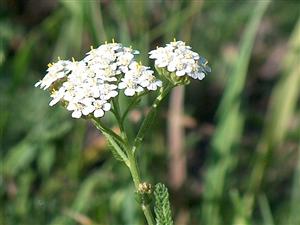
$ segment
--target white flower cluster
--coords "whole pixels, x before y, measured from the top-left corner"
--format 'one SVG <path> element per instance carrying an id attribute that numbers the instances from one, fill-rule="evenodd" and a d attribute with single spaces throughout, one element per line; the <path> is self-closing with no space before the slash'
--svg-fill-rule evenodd
<path id="1" fill-rule="evenodd" d="M 186 75 L 195 79 L 202 80 L 209 71 L 210 73 L 210 68 L 206 65 L 207 61 L 197 53 L 191 50 L 190 46 L 185 45 L 185 43 L 181 41 L 177 41 L 173 40 L 175 41 L 170 43 L 163 47 L 156 47 L 158 48 L 149 52 L 151 59 L 155 59 L 155 66 L 159 68 L 164 68 L 168 71 L 176 74 L 179 78 Z"/>
<path id="2" fill-rule="evenodd" d="M 125 74 L 118 86 L 119 89 L 125 89 L 124 93 L 128 96 L 132 96 L 136 93 L 142 92 L 145 88 L 149 90 L 157 90 L 157 88 L 162 86 L 162 82 L 159 80 L 157 80 L 153 74 L 154 72 L 147 67 L 143 66 L 136 62 L 134 62 L 130 64 L 129 69 Z"/>
<path id="3" fill-rule="evenodd" d="M 52 99 L 49 105 L 52 106 L 61 101 L 66 103 L 66 108 L 72 112 L 72 117 L 79 118 L 82 116 L 92 115 L 95 117 L 100 117 L 104 116 L 105 111 L 109 111 L 111 108 L 110 100 L 119 94 L 118 90 L 124 89 L 125 95 L 132 96 L 145 90 L 155 90 L 162 85 L 162 82 L 156 79 L 153 75 L 153 71 L 148 68 L 138 63 L 134 60 L 134 55 L 139 53 L 138 52 L 119 43 L 111 43 L 102 45 L 96 49 L 92 49 L 82 61 L 76 61 L 60 60 L 54 64 L 50 64 L 47 73 L 43 79 L 36 83 L 35 87 L 40 86 L 43 90 L 50 89 Z"/>
<path id="4" fill-rule="evenodd" d="M 64 77 L 70 72 L 71 68 L 71 62 L 67 60 L 59 60 L 57 63 L 53 64 L 49 63 L 48 66 L 47 73 L 44 78 L 35 84 L 36 87 L 40 86 L 41 88 L 45 90 L 49 88 L 54 82 Z"/>

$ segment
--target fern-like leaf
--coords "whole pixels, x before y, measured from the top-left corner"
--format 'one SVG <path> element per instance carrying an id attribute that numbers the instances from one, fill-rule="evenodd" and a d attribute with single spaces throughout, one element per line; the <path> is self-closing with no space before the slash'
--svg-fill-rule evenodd
<path id="1" fill-rule="evenodd" d="M 163 184 L 159 183 L 155 185 L 155 189 L 154 193 L 155 199 L 155 205 L 154 209 L 156 218 L 156 225 L 173 225 L 172 215 L 170 206 L 168 190 L 166 186 Z"/>
<path id="2" fill-rule="evenodd" d="M 124 161 L 120 155 L 119 155 L 114 146 L 111 142 L 108 141 L 108 147 L 112 154 L 115 159 L 120 161 Z"/>

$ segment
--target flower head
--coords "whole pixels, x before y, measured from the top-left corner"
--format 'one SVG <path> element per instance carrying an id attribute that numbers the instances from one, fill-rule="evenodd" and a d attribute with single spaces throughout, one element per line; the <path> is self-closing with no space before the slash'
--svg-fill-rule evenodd
<path id="1" fill-rule="evenodd" d="M 48 66 L 47 73 L 44 78 L 36 83 L 35 86 L 36 87 L 41 86 L 39 87 L 45 90 L 47 89 L 53 84 L 57 81 L 65 77 L 71 71 L 72 67 L 72 62 L 68 60 L 59 60 L 58 62 L 51 64 L 52 63 L 48 64 Z"/>
<path id="2" fill-rule="evenodd" d="M 136 94 L 137 93 L 144 91 L 144 89 L 151 90 L 155 90 L 162 85 L 161 81 L 156 79 L 156 78 L 153 74 L 154 72 L 147 67 L 144 66 L 136 62 L 134 62 L 130 64 L 129 69 L 125 74 L 124 78 L 121 79 L 121 81 L 118 86 L 119 89 L 125 89 L 123 93 L 127 96 L 132 96 Z"/>
<path id="3" fill-rule="evenodd" d="M 147 90 L 155 90 L 162 85 L 162 82 L 156 79 L 152 70 L 136 62 L 134 58 L 139 52 L 129 47 L 125 47 L 119 43 L 106 43 L 95 49 L 92 48 L 87 54 L 83 60 L 79 61 L 60 60 L 54 64 L 50 64 L 45 77 L 34 85 L 43 89 L 48 89 L 51 93 L 51 100 L 49 104 L 51 107 L 59 102 L 63 102 L 67 110 L 71 111 L 74 118 L 79 118 L 84 116 L 103 117 L 106 111 L 111 109 L 110 101 L 118 95 L 120 89 L 124 89 L 125 96 L 132 96 L 137 93 Z"/>
<path id="4" fill-rule="evenodd" d="M 181 41 L 175 41 L 168 44 L 164 47 L 159 47 L 156 49 L 149 52 L 150 55 L 149 58 L 154 59 L 156 68 L 170 81 L 175 84 L 180 84 L 185 83 L 188 81 L 186 77 L 193 77 L 191 78 L 202 80 L 209 71 L 210 73 L 210 69 L 207 65 L 207 61 L 197 53 L 191 50 L 190 46 L 185 45 L 185 43 Z M 167 74 L 162 72 L 167 72 Z"/>

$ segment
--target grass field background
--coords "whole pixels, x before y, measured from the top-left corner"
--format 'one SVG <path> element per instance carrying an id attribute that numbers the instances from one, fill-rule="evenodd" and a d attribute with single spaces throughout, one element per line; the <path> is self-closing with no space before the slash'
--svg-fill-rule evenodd
<path id="1" fill-rule="evenodd" d="M 143 178 L 154 183 L 165 182 L 169 188 L 174 220 L 177 225 L 193 224 L 200 225 L 300 225 L 300 1 L 239 0 L 175 1 L 112 0 L 92 1 L 68 0 L 63 1 L 51 0 L 5 0 L 0 3 L 0 213 L 0 225 L 80 225 L 121 224 L 136 225 L 145 223 L 143 216 L 135 201 L 134 189 L 127 169 L 113 158 L 102 135 L 84 120 L 75 120 L 60 106 L 49 108 L 49 95 L 34 87 L 34 83 L 43 77 L 49 62 L 56 61 L 57 57 L 81 59 L 88 50 L 112 39 L 141 51 L 139 58 L 144 64 L 151 64 L 147 55 L 148 51 L 175 39 L 186 41 L 197 52 L 207 58 L 213 72 L 201 82 L 194 81 L 188 86 L 174 89 L 162 107 L 151 132 L 149 132 L 139 156 Z M 144 98 L 138 108 L 131 113 L 128 123 L 133 133 L 152 98 Z"/>

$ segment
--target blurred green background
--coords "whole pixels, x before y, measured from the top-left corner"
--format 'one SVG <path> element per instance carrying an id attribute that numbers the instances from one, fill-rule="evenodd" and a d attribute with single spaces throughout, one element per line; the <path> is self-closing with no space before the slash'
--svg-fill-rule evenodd
<path id="1" fill-rule="evenodd" d="M 134 197 L 134 189 L 128 170 L 111 156 L 103 136 L 86 121 L 72 119 L 68 112 L 59 106 L 52 108 L 48 107 L 49 95 L 33 86 L 35 82 L 44 76 L 48 63 L 59 57 L 81 59 L 90 48 L 113 38 L 117 41 L 141 51 L 140 59 L 144 64 L 148 64 L 147 52 L 176 38 L 187 42 L 194 50 L 207 58 L 213 72 L 201 82 L 193 81 L 189 86 L 174 89 L 169 98 L 164 104 L 153 127 L 153 132 L 149 132 L 139 156 L 143 178 L 153 183 L 164 182 L 169 186 L 175 224 L 224 225 L 261 225 L 300 225 L 300 5 L 299 1 L 235 0 L 180 1 L 172 0 L 109 0 L 95 1 L 65 0 L 2 0 L 0 4 L 0 85 L 0 225 L 55 225 L 146 224 Z M 131 113 L 130 121 L 136 128 L 146 107 L 151 101 L 151 97 L 142 102 L 141 106 Z"/>

